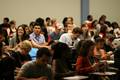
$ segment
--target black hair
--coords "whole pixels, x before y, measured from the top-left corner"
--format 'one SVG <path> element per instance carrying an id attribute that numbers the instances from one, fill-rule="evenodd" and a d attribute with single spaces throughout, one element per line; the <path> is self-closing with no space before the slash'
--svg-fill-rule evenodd
<path id="1" fill-rule="evenodd" d="M 48 40 L 48 33 L 44 23 L 44 19 L 42 18 L 37 18 L 35 22 L 37 22 L 41 28 L 41 29 L 44 34 L 46 43 Z"/>
<path id="2" fill-rule="evenodd" d="M 112 25 L 113 29 L 119 28 L 119 26 L 117 22 L 112 22 L 111 27 Z"/>
<path id="3" fill-rule="evenodd" d="M 81 53 L 79 53 L 80 51 L 80 47 L 81 49 L 82 43 L 86 40 L 80 40 L 77 45 L 76 47 L 77 55 Z"/>
<path id="4" fill-rule="evenodd" d="M 87 57 L 92 46 L 94 46 L 94 42 L 90 40 L 85 40 L 84 42 L 83 40 L 80 50 L 80 56 L 86 57 L 86 55 Z"/>
<path id="5" fill-rule="evenodd" d="M 50 17 L 46 17 L 45 21 L 46 19 L 46 21 L 51 20 Z"/>
<path id="6" fill-rule="evenodd" d="M 64 27 L 68 26 L 66 24 L 66 22 L 68 18 L 66 17 L 65 17 L 62 22 Z"/>
<path id="7" fill-rule="evenodd" d="M 22 37 L 22 41 L 25 40 L 29 39 L 29 35 L 27 35 L 25 29 L 24 25 L 20 25 L 17 27 L 16 34 L 16 42 L 19 43 L 20 41 L 18 35 L 18 30 L 21 26 L 24 32 L 23 36 Z"/>
<path id="8" fill-rule="evenodd" d="M 72 33 L 77 33 L 82 34 L 82 30 L 78 27 L 74 27 L 76 28 L 73 28 Z"/>
<path id="9" fill-rule="evenodd" d="M 37 18 L 35 22 L 37 22 L 41 27 L 45 26 L 44 21 L 44 19 L 42 18 Z"/>
<path id="10" fill-rule="evenodd" d="M 36 22 L 32 25 L 34 29 L 35 25 L 36 26 L 41 26 Z M 42 27 L 40 27 L 40 28 L 41 28 Z"/>
<path id="11" fill-rule="evenodd" d="M 4 20 L 7 20 L 5 21 L 9 22 L 9 18 L 7 17 L 5 17 Z"/>
<path id="12" fill-rule="evenodd" d="M 29 23 L 29 26 L 34 26 L 35 22 L 33 21 Z"/>
<path id="13" fill-rule="evenodd" d="M 36 58 L 40 58 L 44 55 L 48 56 L 48 57 L 52 56 L 49 54 L 51 54 L 49 49 L 44 47 L 40 47 L 42 48 L 38 49 L 37 53 Z"/>
<path id="14" fill-rule="evenodd" d="M 103 38 L 99 37 L 95 39 L 95 43 L 104 42 L 105 40 Z"/>
<path id="15" fill-rule="evenodd" d="M 105 25 L 106 24 L 109 26 L 107 27 L 111 27 L 111 22 L 109 21 L 105 21 Z"/>
<path id="16" fill-rule="evenodd" d="M 87 17 L 87 21 L 88 20 L 92 21 L 92 15 L 88 15 Z"/>
<path id="17" fill-rule="evenodd" d="M 15 21 L 13 19 L 12 22 L 11 20 L 9 24 L 12 25 L 10 24 L 15 24 Z"/>
<path id="18" fill-rule="evenodd" d="M 69 59 L 71 51 L 68 45 L 64 43 L 60 42 L 59 42 L 55 44 L 51 47 L 54 53 L 53 54 L 53 59 L 60 59 L 64 57 L 66 58 L 67 56 Z"/>

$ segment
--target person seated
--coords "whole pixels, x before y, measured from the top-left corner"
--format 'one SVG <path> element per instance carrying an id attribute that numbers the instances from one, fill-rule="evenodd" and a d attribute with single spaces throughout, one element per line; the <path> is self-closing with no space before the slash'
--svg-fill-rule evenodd
<path id="1" fill-rule="evenodd" d="M 99 64 L 95 61 L 93 52 L 95 45 L 91 40 L 85 40 L 87 41 L 83 41 L 80 48 L 80 52 L 78 57 L 76 61 L 76 70 L 77 74 L 84 75 L 86 75 L 92 72 L 94 72 L 98 69 L 96 69 L 98 65 Z"/>
<path id="2" fill-rule="evenodd" d="M 27 62 L 22 66 L 17 76 L 17 80 L 53 80 L 52 77 L 53 76 L 52 73 L 50 65 L 48 65 L 49 58 L 50 56 L 50 52 L 48 48 L 42 47 L 41 47 L 37 52 L 36 60 Z"/>
<path id="3" fill-rule="evenodd" d="M 62 30 L 62 26 L 58 23 L 56 23 L 55 30 L 56 31 L 51 32 L 50 36 L 49 34 L 51 40 L 55 40 L 55 41 L 59 40 L 60 36 L 62 35 L 62 31 L 60 30 Z"/>
<path id="4" fill-rule="evenodd" d="M 5 49 L 4 45 L 3 44 L 3 34 L 1 30 L 0 32 L 0 80 L 15 80 L 14 77 L 15 63 L 14 59 L 11 57 L 10 57 L 9 53 L 6 53 L 4 49 Z"/>
<path id="5" fill-rule="evenodd" d="M 24 25 L 22 24 L 23 25 L 19 25 L 16 30 L 16 32 L 17 33 L 13 34 L 13 37 L 9 39 L 9 46 L 10 48 L 14 48 L 16 45 L 25 40 L 28 40 L 29 38 L 30 37 L 26 34 Z"/>
<path id="6" fill-rule="evenodd" d="M 61 80 L 61 78 L 67 76 L 74 75 L 74 72 L 72 71 L 72 67 L 70 62 L 71 58 L 71 51 L 67 44 L 59 42 L 55 44 L 52 46 L 53 53 L 52 66 L 52 70 L 54 75 L 54 79 L 57 80 Z"/>
<path id="7" fill-rule="evenodd" d="M 37 23 L 35 23 L 33 27 L 33 32 L 28 36 L 30 36 L 30 40 L 32 44 L 33 47 L 37 48 L 44 47 L 48 47 L 46 46 L 47 44 L 46 40 L 45 42 L 45 37 L 42 32 L 40 25 Z"/>
<path id="8" fill-rule="evenodd" d="M 104 48 L 105 40 L 100 37 L 99 37 L 95 39 L 95 43 L 94 54 L 95 58 L 99 61 L 100 60 L 106 60 L 107 58 L 107 54 Z"/>
<path id="9" fill-rule="evenodd" d="M 65 43 L 70 47 L 75 47 L 75 44 L 80 40 L 79 37 L 81 33 L 81 29 L 79 27 L 75 27 L 72 31 L 71 33 L 66 33 L 62 34 L 59 40 L 59 42 Z"/>
<path id="10" fill-rule="evenodd" d="M 26 40 L 22 42 L 17 45 L 16 48 L 15 48 L 12 50 L 10 55 L 12 56 L 10 57 L 14 57 L 13 58 L 16 62 L 16 67 L 20 68 L 25 62 L 32 60 L 29 54 L 28 54 L 31 49 L 32 46 L 30 41 Z"/>

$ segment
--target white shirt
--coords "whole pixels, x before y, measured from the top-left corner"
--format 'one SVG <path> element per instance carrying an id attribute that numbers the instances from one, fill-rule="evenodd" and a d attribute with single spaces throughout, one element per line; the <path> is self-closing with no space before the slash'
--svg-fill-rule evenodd
<path id="1" fill-rule="evenodd" d="M 69 47 L 72 46 L 74 47 L 75 45 L 80 39 L 72 40 L 72 36 L 71 38 L 72 33 L 65 33 L 63 34 L 62 34 L 59 40 L 59 42 L 61 42 L 66 43 Z"/>

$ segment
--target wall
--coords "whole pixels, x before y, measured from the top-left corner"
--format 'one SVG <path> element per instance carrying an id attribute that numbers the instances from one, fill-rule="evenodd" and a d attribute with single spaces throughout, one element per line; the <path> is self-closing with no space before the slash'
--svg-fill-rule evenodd
<path id="1" fill-rule="evenodd" d="M 120 6 L 119 8 L 120 2 L 120 0 L 90 0 L 90 5 L 89 10 L 90 8 L 90 14 L 92 14 L 93 15 L 95 19 L 97 19 L 103 14 L 105 14 L 107 16 L 107 20 L 110 20 L 111 22 L 116 21 L 120 24 L 120 8 L 119 10 Z"/>
<path id="2" fill-rule="evenodd" d="M 13 20 L 13 19 L 17 21 L 17 25 L 24 23 L 29 24 L 30 21 L 34 21 L 36 18 L 40 17 L 45 18 L 49 16 L 53 18 L 59 19 L 57 20 L 60 22 L 62 21 L 64 17 L 68 16 L 72 16 L 74 19 L 75 24 L 79 25 L 80 23 L 80 0 L 0 0 L 0 23 L 1 23 L 3 18 L 7 16 L 8 17 L 12 20 Z"/>

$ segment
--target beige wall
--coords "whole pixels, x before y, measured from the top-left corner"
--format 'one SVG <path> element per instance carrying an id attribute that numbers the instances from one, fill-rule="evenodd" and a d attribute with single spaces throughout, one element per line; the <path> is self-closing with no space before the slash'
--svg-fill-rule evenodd
<path id="1" fill-rule="evenodd" d="M 2 21 L 3 17 L 4 17 L 8 16 L 9 18 L 13 20 L 13 19 L 17 21 L 17 25 L 24 23 L 30 24 L 29 23 L 29 22 L 34 20 L 39 17 L 45 18 L 45 17 L 49 16 L 53 18 L 57 18 L 60 23 L 64 17 L 68 16 L 72 16 L 74 18 L 75 24 L 79 25 L 80 23 L 80 0 L 0 0 L 0 24 Z"/>
<path id="2" fill-rule="evenodd" d="M 95 19 L 97 19 L 103 14 L 107 15 L 107 19 L 111 21 L 112 22 L 113 21 L 117 21 L 120 25 L 120 5 L 119 7 L 120 3 L 120 0 L 89 0 L 90 2 L 90 14 L 92 14 L 93 15 Z"/>

